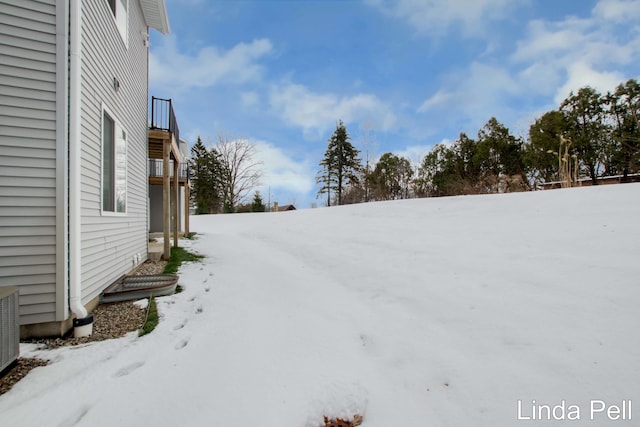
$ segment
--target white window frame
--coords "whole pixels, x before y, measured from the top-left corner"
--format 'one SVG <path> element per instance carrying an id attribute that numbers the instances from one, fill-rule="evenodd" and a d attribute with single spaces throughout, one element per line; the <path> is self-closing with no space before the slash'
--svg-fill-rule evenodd
<path id="1" fill-rule="evenodd" d="M 128 44 L 129 8 L 129 0 L 105 0 L 113 18 L 119 33 L 124 43 L 126 48 L 128 48 Z M 115 10 L 112 9 L 111 5 L 111 1 L 113 1 L 115 6 Z"/>
<path id="2" fill-rule="evenodd" d="M 100 179 L 100 198 L 101 214 L 105 216 L 126 216 L 128 204 L 128 160 L 127 156 L 128 148 L 128 132 L 114 114 L 103 104 L 101 110 L 101 156 Z M 113 210 L 105 209 L 104 197 L 105 157 L 105 143 L 104 139 L 105 131 L 105 115 L 108 115 L 113 122 L 114 127 L 112 147 L 113 151 L 113 169 L 111 178 L 113 185 Z M 118 192 L 121 191 L 125 194 L 121 199 L 125 203 L 121 211 L 118 207 Z M 119 133 L 122 137 L 118 138 Z M 120 140 L 121 145 L 117 144 Z M 120 147 L 121 151 L 117 152 Z"/>

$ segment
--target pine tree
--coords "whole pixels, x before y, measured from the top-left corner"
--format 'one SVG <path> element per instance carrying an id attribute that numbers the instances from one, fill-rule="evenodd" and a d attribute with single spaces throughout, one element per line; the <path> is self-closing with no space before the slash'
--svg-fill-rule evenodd
<path id="1" fill-rule="evenodd" d="M 606 100 L 597 90 L 587 86 L 582 88 L 575 94 L 571 92 L 568 98 L 563 101 L 559 110 L 565 115 L 568 126 L 568 131 L 566 137 L 568 147 L 566 157 L 576 154 L 578 166 L 586 172 L 592 180 L 593 185 L 597 185 L 597 179 L 601 172 L 604 155 L 604 146 L 602 142 L 610 131 L 610 126 L 605 120 L 605 113 L 604 108 Z"/>
<path id="2" fill-rule="evenodd" d="M 254 197 L 253 201 L 251 205 L 251 212 L 264 212 L 266 211 L 266 207 L 259 192 L 257 190 L 254 195 Z"/>
<path id="3" fill-rule="evenodd" d="M 331 194 L 336 188 L 335 175 L 332 166 L 333 165 L 331 155 L 327 150 L 323 159 L 319 164 L 321 168 L 316 178 L 316 183 L 322 185 L 318 192 L 318 197 L 322 194 L 327 194 L 327 206 L 331 206 Z"/>
<path id="4" fill-rule="evenodd" d="M 191 195 L 196 204 L 196 214 L 203 214 L 214 213 L 218 211 L 221 202 L 220 191 L 220 177 L 221 165 L 218 158 L 218 154 L 214 149 L 208 150 L 203 143 L 199 136 L 195 145 L 192 147 L 191 152 L 192 157 L 189 163 L 192 186 Z"/>
<path id="5" fill-rule="evenodd" d="M 342 120 L 340 120 L 328 142 L 328 146 L 323 159 L 319 164 L 321 167 L 316 182 L 323 185 L 317 194 L 327 194 L 327 205 L 331 206 L 331 191 L 335 191 L 334 192 L 338 206 L 342 204 L 342 194 L 347 185 L 352 184 L 357 184 L 358 180 L 358 172 L 362 168 L 361 161 L 358 157 L 359 151 L 350 143 L 350 137 Z"/>
<path id="6" fill-rule="evenodd" d="M 529 133 L 529 142 L 525 145 L 523 157 L 528 168 L 531 172 L 531 176 L 535 183 L 544 182 L 561 181 L 559 165 L 563 135 L 568 132 L 568 124 L 565 115 L 557 110 L 552 110 L 545 113 L 530 126 Z"/>
<path id="7" fill-rule="evenodd" d="M 510 133 L 509 129 L 492 117 L 478 133 L 478 139 L 472 162 L 479 168 L 481 184 L 486 192 L 519 191 L 525 189 L 525 166 L 523 161 L 522 152 L 523 141 Z"/>
<path id="8" fill-rule="evenodd" d="M 225 214 L 231 213 L 235 213 L 236 211 L 235 207 L 234 206 L 229 200 L 225 200 L 223 204 L 223 213 L 227 213 Z"/>
<path id="9" fill-rule="evenodd" d="M 369 184 L 372 190 L 374 200 L 384 200 L 405 199 L 409 197 L 411 181 L 412 183 L 413 171 L 410 161 L 404 157 L 388 152 L 381 156 L 374 169 L 368 176 Z"/>
<path id="10" fill-rule="evenodd" d="M 608 107 L 608 114 L 613 125 L 611 131 L 613 141 L 608 148 L 610 161 L 605 170 L 609 174 L 623 174 L 623 181 L 627 181 L 629 174 L 637 172 L 640 168 L 640 85 L 637 80 L 630 79 L 626 83 L 618 85 L 614 93 L 608 93 L 605 99 Z"/>

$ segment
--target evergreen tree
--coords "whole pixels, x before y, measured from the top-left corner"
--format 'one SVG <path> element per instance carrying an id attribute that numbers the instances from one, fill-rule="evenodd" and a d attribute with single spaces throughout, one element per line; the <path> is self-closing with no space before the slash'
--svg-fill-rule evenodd
<path id="1" fill-rule="evenodd" d="M 321 168 L 316 177 L 316 184 L 322 184 L 318 192 L 318 197 L 322 194 L 327 194 L 327 206 L 331 206 L 331 197 L 332 191 L 335 191 L 336 187 L 336 179 L 335 174 L 333 170 L 333 166 L 332 159 L 329 152 L 327 150 L 323 159 L 319 164 Z"/>
<path id="2" fill-rule="evenodd" d="M 358 184 L 358 174 L 361 168 L 361 162 L 358 157 L 359 151 L 350 143 L 350 137 L 342 120 L 340 120 L 334 132 L 328 142 L 328 146 L 323 159 L 319 164 L 322 168 L 319 172 L 316 182 L 322 184 L 318 194 L 327 194 L 327 205 L 331 206 L 331 190 L 335 192 L 337 204 L 342 205 L 342 193 L 348 184 Z"/>
<path id="3" fill-rule="evenodd" d="M 481 184 L 484 188 L 484 192 L 492 193 L 496 192 L 524 190 L 526 186 L 526 172 L 522 153 L 523 141 L 511 135 L 509 129 L 492 117 L 478 133 L 478 140 L 474 157 L 474 163 L 479 168 Z"/>
<path id="4" fill-rule="evenodd" d="M 413 175 L 413 171 L 410 161 L 406 158 L 389 153 L 386 153 L 381 156 L 374 169 L 368 176 L 370 186 L 375 200 L 384 200 L 405 199 L 409 197 L 410 187 Z"/>
<path id="5" fill-rule="evenodd" d="M 561 181 L 559 162 L 561 162 L 561 150 L 562 138 L 568 131 L 568 124 L 565 116 L 559 111 L 553 110 L 544 114 L 531 125 L 529 131 L 529 141 L 524 148 L 524 160 L 534 182 L 544 182 Z"/>
<path id="6" fill-rule="evenodd" d="M 257 190 L 254 195 L 253 201 L 251 205 L 251 212 L 264 212 L 266 211 L 266 207 L 260 194 Z"/>
<path id="7" fill-rule="evenodd" d="M 449 148 L 443 147 L 441 158 L 442 162 L 439 173 L 435 177 L 438 187 L 439 192 L 443 195 L 451 195 L 474 194 L 483 192 L 481 182 L 481 163 L 477 154 L 479 150 L 477 142 L 469 137 L 462 131 L 458 138 Z"/>
<path id="8" fill-rule="evenodd" d="M 223 204 L 223 213 L 227 214 L 231 213 L 235 213 L 236 211 L 235 207 L 229 200 L 225 200 Z"/>
<path id="9" fill-rule="evenodd" d="M 191 149 L 191 159 L 189 162 L 191 185 L 192 183 L 191 196 L 196 204 L 196 214 L 203 214 L 214 213 L 218 211 L 221 203 L 221 185 L 220 176 L 222 167 L 220 163 L 218 153 L 213 149 L 208 150 L 203 143 L 199 136 L 197 141 Z"/>
<path id="10" fill-rule="evenodd" d="M 422 162 L 418 171 L 418 176 L 414 183 L 416 190 L 419 195 L 428 197 L 464 194 L 463 183 L 459 174 L 457 166 L 459 160 L 455 151 L 442 144 L 437 144 L 425 157 Z"/>
<path id="11" fill-rule="evenodd" d="M 557 110 L 549 111 L 536 120 L 530 127 L 527 143 L 511 134 L 509 129 L 492 117 L 479 132 L 477 142 L 462 134 L 452 146 L 437 145 L 423 159 L 413 183 L 415 193 L 418 197 L 526 190 L 536 183 L 558 181 L 568 186 L 582 175 L 588 175 L 595 185 L 599 176 L 622 175 L 625 182 L 630 174 L 640 172 L 640 84 L 634 78 L 616 87 L 615 91 L 603 96 L 590 87 L 581 88 L 577 93 L 570 93 Z"/>
<path id="12" fill-rule="evenodd" d="M 560 107 L 560 111 L 565 115 L 568 125 L 568 131 L 566 137 L 567 143 L 565 157 L 576 155 L 580 166 L 592 180 L 593 184 L 597 184 L 597 177 L 602 173 L 604 156 L 604 146 L 603 141 L 607 139 L 607 134 L 610 130 L 604 120 L 604 104 L 605 100 L 598 91 L 590 87 L 583 87 L 575 95 L 572 91 L 568 98 L 564 100 Z M 571 159 L 562 159 L 568 161 Z"/>
<path id="13" fill-rule="evenodd" d="M 625 83 L 618 86 L 614 93 L 607 94 L 605 101 L 608 107 L 609 116 L 613 124 L 612 135 L 612 144 L 608 147 L 610 152 L 608 154 L 610 161 L 607 165 L 607 171 L 611 174 L 622 174 L 625 182 L 629 174 L 638 172 L 640 167 L 640 84 L 635 79 L 630 79 Z"/>
<path id="14" fill-rule="evenodd" d="M 449 147 L 439 143 L 424 158 L 418 172 L 418 176 L 413 182 L 416 194 L 423 196 L 443 196 L 511 191 L 521 191 L 527 188 L 526 170 L 522 154 L 522 141 L 510 134 L 509 130 L 492 117 L 479 132 L 477 142 L 461 132 L 459 138 Z"/>
<path id="15" fill-rule="evenodd" d="M 478 149 L 476 141 L 470 138 L 462 131 L 457 139 L 452 146 L 452 150 L 456 153 L 456 166 L 457 172 L 460 177 L 465 183 L 465 187 L 467 187 L 465 194 L 468 194 L 476 185 L 480 175 L 480 169 L 476 157 L 476 153 Z"/>

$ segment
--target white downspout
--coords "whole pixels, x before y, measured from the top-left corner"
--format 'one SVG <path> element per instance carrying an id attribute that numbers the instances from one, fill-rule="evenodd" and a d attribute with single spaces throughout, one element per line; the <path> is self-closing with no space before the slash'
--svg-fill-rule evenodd
<path id="1" fill-rule="evenodd" d="M 86 326 L 92 326 L 93 317 L 89 320 L 87 310 L 82 303 L 81 250 L 81 74 L 82 4 L 82 0 L 70 0 L 70 54 L 69 109 L 69 209 L 69 271 L 69 302 L 71 311 L 75 314 L 74 327 L 74 336 L 80 336 L 91 335 L 91 330 Z"/>

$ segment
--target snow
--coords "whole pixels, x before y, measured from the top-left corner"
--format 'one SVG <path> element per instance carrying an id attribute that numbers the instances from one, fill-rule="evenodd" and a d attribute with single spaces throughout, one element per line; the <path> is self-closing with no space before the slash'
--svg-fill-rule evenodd
<path id="1" fill-rule="evenodd" d="M 22 355 L 51 359 L 51 365 L 36 369 L 0 399 L 0 426 L 138 426 L 321 426 L 323 417 L 364 415 L 364 427 L 415 426 L 491 426 L 538 425 L 517 418 L 518 400 L 523 408 L 521 417 L 531 416 L 535 404 L 577 406 L 581 411 L 579 425 L 610 425 L 605 412 L 590 420 L 589 403 L 596 399 L 616 406 L 629 399 L 640 409 L 640 286 L 640 183 L 528 193 L 413 200 L 267 214 L 196 216 L 190 221 L 199 238 L 180 243 L 207 257 L 202 262 L 184 265 L 179 272 L 183 293 L 157 299 L 161 322 L 154 332 L 141 338 L 133 333 L 121 339 L 50 351 L 23 345 Z M 550 425 L 576 425 L 576 421 L 550 420 Z"/>
<path id="2" fill-rule="evenodd" d="M 149 301 L 149 299 L 148 298 L 144 298 L 136 301 L 135 300 L 133 304 L 137 307 L 141 309 L 147 309 Z"/>

